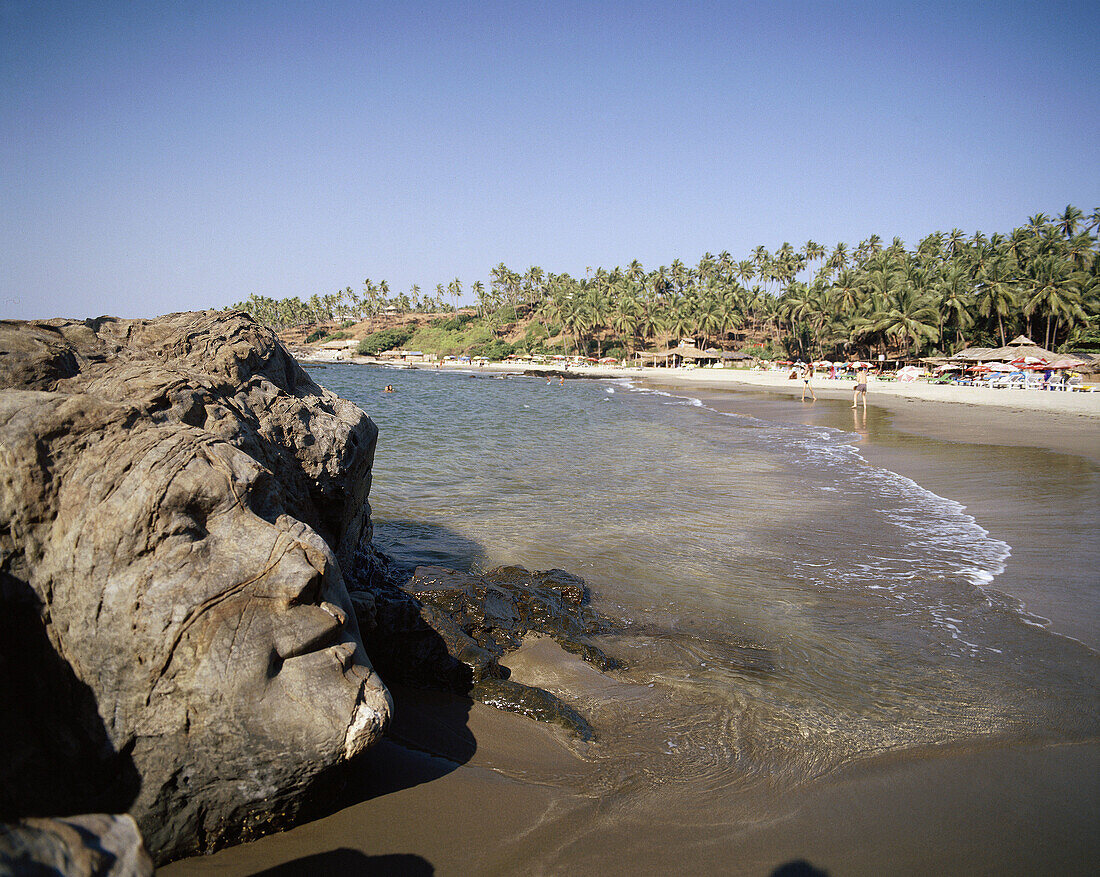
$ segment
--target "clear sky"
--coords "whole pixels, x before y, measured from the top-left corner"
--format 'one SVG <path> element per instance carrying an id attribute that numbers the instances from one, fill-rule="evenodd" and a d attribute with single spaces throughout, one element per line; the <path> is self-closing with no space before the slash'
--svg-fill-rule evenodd
<path id="1" fill-rule="evenodd" d="M 482 279 L 497 262 L 583 276 L 587 267 L 625 265 L 636 257 L 648 268 L 726 250 L 741 259 L 757 244 L 858 242 L 872 233 L 913 243 L 932 230 L 1009 231 L 1037 212 L 1056 213 L 1072 202 L 1087 214 L 1100 205 L 1100 4 L 1087 2 L 654 2 L 236 2 L 147 2 L 0 0 L 0 317 L 143 315 L 227 305 L 253 294 L 307 297 L 386 278 L 395 292 Z"/>

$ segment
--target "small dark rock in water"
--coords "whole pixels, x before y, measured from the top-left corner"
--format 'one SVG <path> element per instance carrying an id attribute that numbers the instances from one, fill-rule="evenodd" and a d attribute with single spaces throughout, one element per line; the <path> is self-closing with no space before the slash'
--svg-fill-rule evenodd
<path id="1" fill-rule="evenodd" d="M 606 631 L 610 625 L 588 605 L 589 593 L 584 580 L 563 570 L 530 572 L 519 566 L 498 567 L 481 576 L 430 566 L 418 567 L 404 590 L 423 604 L 436 607 L 446 613 L 458 627 L 484 649 L 498 657 L 520 646 L 524 635 L 533 632 L 551 636 L 568 650 L 604 669 L 614 669 L 620 665 L 583 638 Z"/>
<path id="2" fill-rule="evenodd" d="M 578 656 L 601 671 L 605 672 L 622 668 L 621 662 L 609 656 L 597 647 L 591 644 L 563 638 L 557 638 L 556 640 L 563 650 Z"/>
<path id="3" fill-rule="evenodd" d="M 473 698 L 483 703 L 508 711 L 524 715 L 535 720 L 557 724 L 583 740 L 590 741 L 595 739 L 595 733 L 583 716 L 554 695 L 540 688 L 528 686 L 510 680 L 488 679 L 475 685 L 470 693 Z"/>
<path id="4" fill-rule="evenodd" d="M 503 654 L 518 648 L 528 632 L 551 636 L 565 649 L 606 672 L 622 666 L 587 638 L 610 630 L 610 623 L 588 606 L 589 594 L 584 580 L 563 570 L 531 572 L 519 566 L 500 567 L 483 574 L 465 573 L 441 567 L 421 566 L 402 587 L 377 581 L 361 612 L 358 592 L 352 593 L 366 645 L 374 663 L 385 678 L 426 687 L 442 687 L 536 719 L 556 721 L 588 740 L 592 731 L 583 718 L 547 692 L 507 681 L 508 671 L 498 663 Z M 384 567 L 384 560 L 374 559 L 373 568 Z"/>
<path id="5" fill-rule="evenodd" d="M 145 848 L 135 820 L 129 815 L 88 814 L 61 819 L 49 818 L 32 818 L 8 825 L 0 825 L 0 875 L 67 875 L 71 877 L 150 877 L 154 873 L 153 862 Z"/>

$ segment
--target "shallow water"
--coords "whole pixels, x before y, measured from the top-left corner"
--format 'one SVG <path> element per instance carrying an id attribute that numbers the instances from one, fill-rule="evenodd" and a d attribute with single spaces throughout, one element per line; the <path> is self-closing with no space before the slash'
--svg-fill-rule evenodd
<path id="1" fill-rule="evenodd" d="M 993 537 L 958 504 L 863 458 L 853 432 L 726 413 L 690 393 L 638 388 L 625 381 L 567 381 L 564 386 L 540 378 L 339 365 L 312 372 L 319 382 L 363 407 L 380 427 L 371 498 L 377 543 L 403 564 L 438 563 L 462 569 L 517 563 L 532 569 L 561 567 L 587 578 L 596 608 L 623 624 L 606 649 L 629 665 L 616 692 L 561 692 L 591 718 L 601 738 L 581 753 L 598 764 L 591 793 L 624 801 L 686 784 L 698 795 L 756 784 L 793 785 L 853 760 L 900 748 L 973 740 L 1073 740 L 1097 735 L 1098 653 L 1059 633 L 996 587 L 1012 546 Z"/>

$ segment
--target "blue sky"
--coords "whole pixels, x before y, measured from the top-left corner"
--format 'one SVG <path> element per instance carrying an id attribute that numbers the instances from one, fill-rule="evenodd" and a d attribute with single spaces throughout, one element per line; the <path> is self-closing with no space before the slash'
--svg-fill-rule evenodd
<path id="1" fill-rule="evenodd" d="M 706 250 L 744 257 L 756 244 L 857 242 L 872 233 L 913 243 L 932 230 L 1008 231 L 1036 212 L 1056 213 L 1072 202 L 1088 214 L 1100 204 L 1100 10 L 1095 3 L 701 3 L 375 2 L 339 3 L 67 2 L 0 0 L 0 317 L 139 315 L 228 305 L 251 294 L 307 297 L 386 278 L 394 291 L 482 279 L 497 262 L 582 276 L 589 265 L 695 263 Z"/>

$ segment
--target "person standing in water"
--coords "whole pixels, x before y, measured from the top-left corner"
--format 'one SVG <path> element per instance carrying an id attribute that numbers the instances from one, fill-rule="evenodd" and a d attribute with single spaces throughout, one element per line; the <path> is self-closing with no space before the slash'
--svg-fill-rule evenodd
<path id="1" fill-rule="evenodd" d="M 808 363 L 803 369 L 802 375 L 803 381 L 803 388 L 801 401 L 804 403 L 807 390 L 810 392 L 812 401 L 816 401 L 816 397 L 811 382 L 814 375 L 814 366 Z"/>
<path id="2" fill-rule="evenodd" d="M 868 372 L 866 366 L 861 366 L 857 374 L 857 382 L 854 389 L 853 403 L 852 408 L 855 409 L 859 400 L 862 398 L 863 408 L 866 409 L 867 384 L 868 380 Z"/>

